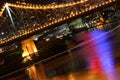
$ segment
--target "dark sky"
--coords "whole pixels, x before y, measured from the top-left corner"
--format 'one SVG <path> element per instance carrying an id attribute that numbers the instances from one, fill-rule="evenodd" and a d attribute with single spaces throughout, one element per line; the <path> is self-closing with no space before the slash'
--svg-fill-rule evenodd
<path id="1" fill-rule="evenodd" d="M 50 2 L 55 0 L 24 0 L 28 3 L 40 3 L 44 2 L 45 3 Z M 16 3 L 14 2 L 19 1 L 21 2 L 23 0 L 0 0 L 0 7 L 6 2 Z"/>
<path id="2" fill-rule="evenodd" d="M 35 4 L 39 3 L 44 4 L 48 4 L 54 2 L 60 2 L 64 0 L 25 0 L 27 4 L 28 3 L 35 3 Z M 5 2 L 16 3 L 14 2 L 18 1 L 22 2 L 24 0 L 0 0 L 0 9 L 2 5 L 3 6 Z"/>
<path id="3" fill-rule="evenodd" d="M 0 0 L 0 5 L 2 5 L 6 2 L 10 2 L 15 3 L 16 1 L 20 1 L 21 2 L 23 0 Z M 36 3 L 42 1 L 40 0 L 26 0 L 26 2 L 32 3 Z"/>
<path id="4" fill-rule="evenodd" d="M 1 7 L 6 0 L 0 0 L 0 5 Z"/>
<path id="5" fill-rule="evenodd" d="M 13 2 L 17 0 L 0 0 L 0 8 L 5 4 L 3 3 L 10 2 L 12 1 Z"/>

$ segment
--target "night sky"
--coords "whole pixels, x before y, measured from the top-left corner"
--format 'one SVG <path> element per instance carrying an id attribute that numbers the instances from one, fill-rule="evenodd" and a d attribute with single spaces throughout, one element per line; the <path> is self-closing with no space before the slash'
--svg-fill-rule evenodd
<path id="1" fill-rule="evenodd" d="M 0 7 L 7 1 L 5 0 L 0 0 Z"/>
<path id="2" fill-rule="evenodd" d="M 25 0 L 26 3 L 31 3 L 38 4 L 36 3 L 40 4 L 39 3 L 43 4 L 47 4 L 55 1 L 59 2 L 63 0 Z M 24 0 L 0 0 L 0 9 L 4 4 L 5 2 L 16 3 L 16 1 L 18 1 L 22 2 Z"/>
<path id="3" fill-rule="evenodd" d="M 0 8 L 5 4 L 3 3 L 9 2 L 13 2 L 17 0 L 0 0 Z"/>
<path id="4" fill-rule="evenodd" d="M 15 3 L 16 1 L 20 1 L 21 2 L 23 0 L 0 0 L 0 9 L 2 5 L 3 6 L 5 2 Z M 28 3 L 40 3 L 46 0 L 24 0 Z M 54 0 L 49 0 L 52 1 Z"/>

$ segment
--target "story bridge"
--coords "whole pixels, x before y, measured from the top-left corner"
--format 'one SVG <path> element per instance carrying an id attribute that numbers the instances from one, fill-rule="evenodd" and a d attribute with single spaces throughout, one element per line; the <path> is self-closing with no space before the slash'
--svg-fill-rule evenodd
<path id="1" fill-rule="evenodd" d="M 28 3 L 22 4 L 18 3 L 20 4 L 5 3 L 5 4 L 1 10 L 0 13 L 0 47 L 4 46 L 11 43 L 22 40 L 41 32 L 47 29 L 49 29 L 58 25 L 62 24 L 66 22 L 68 22 L 82 16 L 87 15 L 96 11 L 98 11 L 105 8 L 110 6 L 119 2 L 119 0 L 80 0 L 82 1 L 70 2 L 72 3 L 54 4 L 47 5 L 35 4 L 26 4 Z"/>

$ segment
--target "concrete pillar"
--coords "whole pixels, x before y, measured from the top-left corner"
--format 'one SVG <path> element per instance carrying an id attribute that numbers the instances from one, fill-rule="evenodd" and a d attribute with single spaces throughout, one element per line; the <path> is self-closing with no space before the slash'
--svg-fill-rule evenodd
<path id="1" fill-rule="evenodd" d="M 34 54 L 36 54 L 37 50 L 36 45 L 35 45 L 33 40 L 30 38 L 25 40 L 24 40 L 21 42 L 23 51 L 22 57 L 24 57 Z"/>

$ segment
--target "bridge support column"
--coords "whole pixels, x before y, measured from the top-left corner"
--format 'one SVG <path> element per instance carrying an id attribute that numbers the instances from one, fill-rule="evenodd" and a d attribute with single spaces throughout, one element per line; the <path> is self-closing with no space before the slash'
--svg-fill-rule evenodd
<path id="1" fill-rule="evenodd" d="M 37 51 L 37 49 L 34 42 L 31 38 L 24 40 L 21 42 L 23 51 L 22 56 L 22 57 L 26 57 L 34 54 L 38 54 L 36 53 Z"/>

